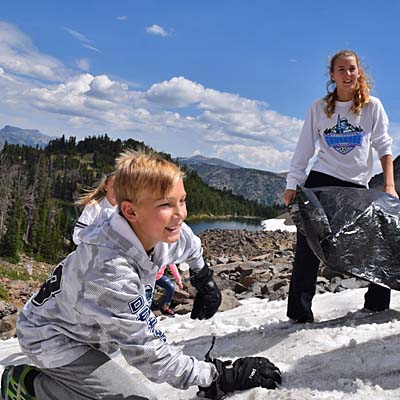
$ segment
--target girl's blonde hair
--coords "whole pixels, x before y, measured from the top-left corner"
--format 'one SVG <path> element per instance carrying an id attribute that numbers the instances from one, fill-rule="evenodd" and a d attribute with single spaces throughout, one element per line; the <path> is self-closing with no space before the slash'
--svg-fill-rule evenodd
<path id="1" fill-rule="evenodd" d="M 358 79 L 351 110 L 354 114 L 360 114 L 361 110 L 365 104 L 369 103 L 369 95 L 372 85 L 372 81 L 365 71 L 362 69 L 359 57 L 353 50 L 341 50 L 334 55 L 330 62 L 329 71 L 330 75 L 333 72 L 336 60 L 340 57 L 348 57 L 350 56 L 355 58 L 360 75 Z M 337 99 L 337 91 L 336 86 L 332 92 L 329 87 L 335 83 L 330 78 L 326 86 L 328 94 L 324 98 L 326 104 L 325 111 L 327 116 L 330 117 L 335 113 L 335 103 Z"/>
<path id="2" fill-rule="evenodd" d="M 152 153 L 146 153 L 143 151 L 136 151 L 128 149 L 120 154 L 116 160 L 115 180 L 113 187 L 117 203 L 120 207 L 122 201 L 129 201 L 137 205 L 145 192 L 149 193 L 155 199 L 164 199 L 176 183 L 184 174 L 178 166 Z"/>
<path id="3" fill-rule="evenodd" d="M 90 203 L 95 201 L 99 202 L 106 196 L 107 192 L 105 188 L 109 181 L 111 179 L 115 176 L 115 172 L 112 172 L 104 176 L 103 176 L 101 180 L 97 182 L 96 186 L 94 188 L 86 190 L 86 191 L 76 202 L 77 206 L 78 205 L 84 206 Z"/>

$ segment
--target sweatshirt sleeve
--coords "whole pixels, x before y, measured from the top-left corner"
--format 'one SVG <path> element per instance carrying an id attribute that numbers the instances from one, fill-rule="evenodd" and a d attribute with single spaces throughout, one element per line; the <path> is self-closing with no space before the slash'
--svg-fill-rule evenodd
<path id="1" fill-rule="evenodd" d="M 84 299 L 80 306 L 96 320 L 105 336 L 102 341 L 116 343 L 127 362 L 138 369 L 149 379 L 157 383 L 167 382 L 174 387 L 185 389 L 193 385 L 210 386 L 216 372 L 213 365 L 184 354 L 179 350 L 167 344 L 165 334 L 157 328 L 157 319 L 152 312 L 139 277 L 123 259 L 114 259 L 104 265 L 99 273 L 87 277 Z M 110 282 L 110 276 L 115 278 Z"/>
<path id="2" fill-rule="evenodd" d="M 101 210 L 97 203 L 92 203 L 85 206 L 83 211 L 75 225 L 73 233 L 73 240 L 76 245 L 80 244 L 81 241 L 79 237 L 79 233 L 85 228 L 93 223 L 99 214 Z"/>
<path id="3" fill-rule="evenodd" d="M 373 126 L 371 134 L 371 139 L 373 148 L 377 151 L 379 159 L 386 155 L 392 155 L 392 139 L 389 135 L 388 131 L 389 125 L 389 121 L 388 117 L 380 100 L 375 98 L 376 102 L 373 105 L 373 113 L 374 119 Z"/>
<path id="4" fill-rule="evenodd" d="M 318 137 L 318 130 L 316 126 L 316 102 L 309 109 L 304 123 L 297 143 L 295 151 L 290 164 L 290 168 L 287 177 L 287 182 L 286 189 L 290 189 L 295 190 L 298 184 L 303 184 L 306 179 L 306 169 L 311 158 L 314 154 Z"/>

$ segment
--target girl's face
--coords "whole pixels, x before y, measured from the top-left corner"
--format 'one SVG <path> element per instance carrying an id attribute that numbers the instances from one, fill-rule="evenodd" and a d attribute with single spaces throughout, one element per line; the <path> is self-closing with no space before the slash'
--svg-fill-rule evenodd
<path id="1" fill-rule="evenodd" d="M 331 73 L 331 80 L 335 82 L 336 84 L 338 99 L 340 101 L 348 101 L 353 99 L 355 91 L 357 87 L 357 83 L 360 76 L 360 72 L 357 60 L 354 56 L 348 55 L 350 56 L 341 56 L 336 59 L 334 63 L 333 70 Z"/>
<path id="2" fill-rule="evenodd" d="M 115 206 L 117 204 L 116 201 L 114 192 L 113 187 L 115 177 L 113 176 L 109 178 L 105 186 L 107 200 L 109 201 L 111 205 Z"/>

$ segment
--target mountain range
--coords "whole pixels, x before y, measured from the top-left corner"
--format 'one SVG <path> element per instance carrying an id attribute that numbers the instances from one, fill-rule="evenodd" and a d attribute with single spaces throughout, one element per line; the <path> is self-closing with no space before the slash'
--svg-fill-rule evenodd
<path id="1" fill-rule="evenodd" d="M 188 168 L 194 170 L 206 184 L 212 187 L 229 191 L 236 195 L 240 195 L 249 200 L 256 200 L 261 204 L 269 206 L 275 205 L 283 205 L 282 201 L 286 183 L 286 173 L 280 174 L 266 171 L 242 167 L 232 163 L 216 158 L 209 158 L 197 155 L 192 157 L 177 157 L 179 164 L 184 165 Z"/>
<path id="2" fill-rule="evenodd" d="M 270 206 L 275 204 L 282 205 L 282 200 L 285 187 L 286 173 L 278 173 L 242 167 L 236 164 L 221 159 L 198 155 L 191 157 L 178 157 L 176 161 L 190 169 L 194 170 L 207 185 L 219 189 L 224 189 L 230 191 L 236 195 L 240 195 L 249 200 L 255 200 L 264 205 Z M 25 129 L 9 125 L 5 125 L 0 131 L 0 151 L 3 147 L 5 142 L 14 144 L 43 147 L 57 137 L 47 135 L 35 129 Z M 374 176 L 370 182 L 370 187 L 380 190 L 383 190 L 383 174 L 381 173 Z M 394 161 L 394 165 L 395 181 L 398 193 L 400 189 L 400 155 Z"/>
<path id="3" fill-rule="evenodd" d="M 6 125 L 0 131 L 0 151 L 6 142 L 10 144 L 28 145 L 34 147 L 37 145 L 40 147 L 47 145 L 50 140 L 55 139 L 55 137 L 44 134 L 38 130 L 32 129 L 24 129 L 17 127 Z"/>

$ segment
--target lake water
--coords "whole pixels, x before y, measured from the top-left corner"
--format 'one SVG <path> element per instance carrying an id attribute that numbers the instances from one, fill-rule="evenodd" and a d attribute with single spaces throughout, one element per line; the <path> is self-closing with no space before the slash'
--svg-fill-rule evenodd
<path id="1" fill-rule="evenodd" d="M 230 220 L 224 219 L 220 220 L 216 220 L 206 220 L 191 222 L 187 222 L 195 234 L 197 234 L 209 229 L 219 229 L 240 230 L 244 230 L 253 231 L 262 230 L 261 220 L 251 219 L 244 219 Z"/>

